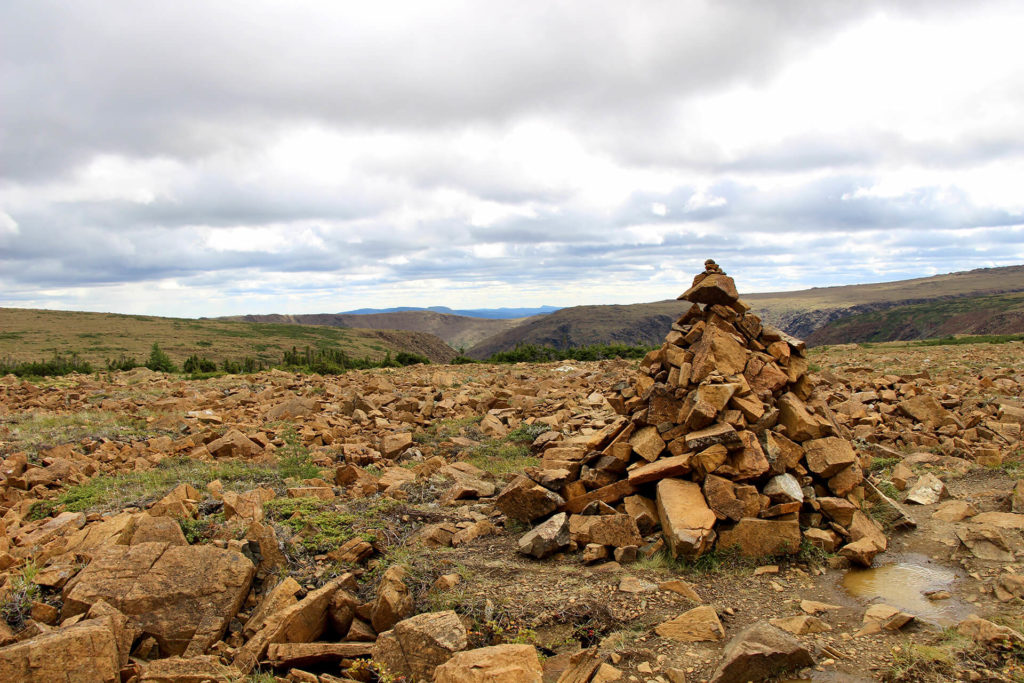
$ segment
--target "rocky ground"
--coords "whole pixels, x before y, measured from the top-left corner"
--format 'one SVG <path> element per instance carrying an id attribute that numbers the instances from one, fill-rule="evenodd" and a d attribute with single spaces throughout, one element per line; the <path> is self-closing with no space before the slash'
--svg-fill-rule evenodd
<path id="1" fill-rule="evenodd" d="M 594 497 L 603 481 L 557 481 L 575 453 L 609 450 L 624 422 L 611 405 L 637 374 L 636 362 L 513 365 L 423 366 L 321 377 L 272 372 L 191 382 L 144 370 L 27 383 L 10 376 L 0 379 L 0 532 L 0 677 L 4 680 L 162 681 L 281 680 L 608 681 L 756 680 L 788 667 L 787 680 L 1024 680 L 1022 665 L 1024 477 L 1024 343 L 995 345 L 916 347 L 839 347 L 809 352 L 808 393 L 853 448 L 867 479 L 844 498 L 885 531 L 889 545 L 868 570 L 855 567 L 813 527 L 849 532 L 841 510 L 821 507 L 810 490 L 797 514 L 804 537 L 796 554 L 763 558 L 716 546 L 694 558 L 673 558 L 642 489 Z M 524 500 L 552 504 L 535 533 L 516 511 Z M 564 527 L 539 529 L 558 517 Z"/>

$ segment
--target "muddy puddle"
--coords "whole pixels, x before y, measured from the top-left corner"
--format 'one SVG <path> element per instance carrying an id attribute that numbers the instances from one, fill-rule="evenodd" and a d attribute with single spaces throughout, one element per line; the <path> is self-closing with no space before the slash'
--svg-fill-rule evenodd
<path id="1" fill-rule="evenodd" d="M 971 607 L 955 598 L 954 584 L 959 577 L 956 570 L 940 565 L 924 555 L 908 554 L 899 557 L 897 562 L 873 568 L 848 570 L 840 583 L 847 593 L 868 603 L 885 603 L 915 616 L 920 620 L 941 626 L 952 626 L 970 614 Z M 948 591 L 954 597 L 938 600 L 929 599 L 927 594 L 934 591 Z"/>
<path id="2" fill-rule="evenodd" d="M 779 679 L 779 683 L 873 683 L 874 679 L 861 677 L 842 672 L 834 671 L 814 671 L 809 677 L 799 678 L 783 678 Z"/>

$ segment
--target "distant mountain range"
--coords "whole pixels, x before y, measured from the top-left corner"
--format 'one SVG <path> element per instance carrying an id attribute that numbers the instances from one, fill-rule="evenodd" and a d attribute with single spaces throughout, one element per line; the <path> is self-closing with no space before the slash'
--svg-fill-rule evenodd
<path id="1" fill-rule="evenodd" d="M 557 307 L 544 305 L 539 307 L 531 308 L 510 308 L 506 307 L 485 309 L 452 309 L 443 306 L 421 307 L 398 307 L 382 309 L 370 308 L 364 308 L 342 312 L 338 315 L 369 315 L 385 313 L 392 313 L 418 311 L 429 311 L 439 313 L 469 317 L 491 319 L 516 319 L 552 313 L 561 309 Z"/>

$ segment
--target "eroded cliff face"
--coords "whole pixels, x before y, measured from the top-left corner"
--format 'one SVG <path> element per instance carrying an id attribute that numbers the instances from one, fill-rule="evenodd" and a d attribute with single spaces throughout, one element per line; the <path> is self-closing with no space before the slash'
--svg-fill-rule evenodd
<path id="1" fill-rule="evenodd" d="M 811 310 L 775 311 L 763 311 L 761 314 L 764 320 L 791 335 L 808 341 L 816 331 L 837 320 L 859 314 L 884 310 L 898 306 L 918 303 L 914 301 L 903 301 L 901 302 L 886 302 L 867 304 L 845 307 L 823 308 Z"/>

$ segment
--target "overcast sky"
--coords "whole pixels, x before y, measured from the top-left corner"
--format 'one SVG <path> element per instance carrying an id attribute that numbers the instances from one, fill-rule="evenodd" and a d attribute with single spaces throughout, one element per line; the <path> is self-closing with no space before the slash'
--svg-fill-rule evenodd
<path id="1" fill-rule="evenodd" d="M 4 0 L 0 5 L 0 305 L 185 316 L 317 312 L 402 305 L 476 307 L 626 303 L 674 298 L 711 256 L 748 292 L 889 280 L 1024 262 L 1024 4 L 1017 2 L 866 1 L 468 2 L 186 2 Z"/>

